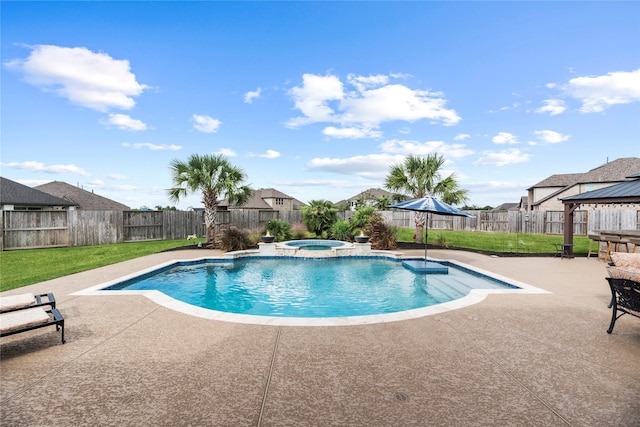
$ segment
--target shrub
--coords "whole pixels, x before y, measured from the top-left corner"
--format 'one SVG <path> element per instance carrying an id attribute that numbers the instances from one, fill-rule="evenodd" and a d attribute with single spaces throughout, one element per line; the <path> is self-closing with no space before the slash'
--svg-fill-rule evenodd
<path id="1" fill-rule="evenodd" d="M 364 207 L 356 211 L 350 219 L 350 222 L 352 233 L 355 234 L 364 229 L 370 221 L 371 216 L 377 213 L 373 207 Z"/>
<path id="2" fill-rule="evenodd" d="M 382 215 L 376 213 L 370 216 L 369 224 L 365 228 L 365 233 L 369 235 L 372 249 L 381 250 L 391 250 L 396 249 L 396 235 L 394 227 L 392 227 L 386 224 Z"/>
<path id="3" fill-rule="evenodd" d="M 226 252 L 242 250 L 248 249 L 252 247 L 253 243 L 249 236 L 248 232 L 241 230 L 235 227 L 229 227 L 226 231 L 222 236 L 220 240 L 220 248 Z"/>
<path id="4" fill-rule="evenodd" d="M 320 238 L 322 237 L 324 233 L 328 233 L 333 225 L 337 220 L 337 211 L 331 202 L 327 200 L 311 200 L 308 205 L 301 207 L 302 219 L 308 230 Z"/>
<path id="5" fill-rule="evenodd" d="M 275 237 L 274 241 L 279 242 L 291 240 L 293 235 L 292 231 L 292 227 L 289 223 L 278 219 L 274 219 L 267 222 L 265 226 L 265 230 Z"/>
<path id="6" fill-rule="evenodd" d="M 293 239 L 296 240 L 300 240 L 309 238 L 310 233 L 308 231 L 304 230 L 293 231 Z"/>
<path id="7" fill-rule="evenodd" d="M 435 242 L 438 245 L 442 247 L 447 248 L 448 246 L 445 234 L 443 232 L 439 232 L 436 237 Z"/>
<path id="8" fill-rule="evenodd" d="M 299 240 L 308 238 L 309 237 L 309 233 L 306 227 L 303 223 L 294 223 L 292 227 L 293 235 L 293 239 Z"/>
<path id="9" fill-rule="evenodd" d="M 331 228 L 329 233 L 331 238 L 336 240 L 347 241 L 353 241 L 353 232 L 351 226 L 349 222 L 343 219 L 338 219 Z"/>

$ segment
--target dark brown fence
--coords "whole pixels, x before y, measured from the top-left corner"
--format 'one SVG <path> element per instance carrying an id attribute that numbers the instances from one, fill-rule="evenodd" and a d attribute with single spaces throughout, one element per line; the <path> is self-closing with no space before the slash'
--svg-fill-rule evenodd
<path id="1" fill-rule="evenodd" d="M 71 211 L 0 211 L 0 250 L 71 246 L 82 246 L 139 241 L 186 239 L 188 235 L 205 236 L 204 215 L 203 211 L 93 211 L 75 210 Z M 428 218 L 428 229 L 499 232 L 506 233 L 563 234 L 564 212 L 555 211 L 509 212 L 470 211 L 474 218 L 445 216 L 430 214 Z M 590 230 L 604 229 L 615 230 L 640 229 L 640 209 L 604 209 L 598 210 L 578 211 L 574 212 L 574 235 L 586 235 Z M 277 219 L 293 224 L 302 223 L 301 211 L 277 211 L 239 210 L 218 212 L 218 223 L 258 232 L 262 230 L 268 220 Z M 383 211 L 383 215 L 388 223 L 396 227 L 415 228 L 415 213 L 410 211 Z M 340 218 L 349 219 L 354 212 L 348 211 L 339 213 Z"/>

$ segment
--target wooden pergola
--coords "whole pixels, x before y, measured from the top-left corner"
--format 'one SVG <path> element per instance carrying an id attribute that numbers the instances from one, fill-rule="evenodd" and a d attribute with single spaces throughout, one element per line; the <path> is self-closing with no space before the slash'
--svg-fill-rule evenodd
<path id="1" fill-rule="evenodd" d="M 634 179 L 600 189 L 587 192 L 561 199 L 564 205 L 564 243 L 567 256 L 573 257 L 573 238 L 574 212 L 581 204 L 615 204 L 640 203 L 640 173 L 629 177 Z"/>

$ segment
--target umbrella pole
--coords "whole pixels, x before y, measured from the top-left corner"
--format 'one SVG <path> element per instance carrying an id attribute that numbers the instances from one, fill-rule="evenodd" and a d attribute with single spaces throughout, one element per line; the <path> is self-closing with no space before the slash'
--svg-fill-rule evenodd
<path id="1" fill-rule="evenodd" d="M 429 214 L 427 211 L 426 215 L 425 230 L 425 254 L 424 258 L 426 264 L 427 261 L 427 256 L 428 236 L 428 230 L 429 218 Z"/>

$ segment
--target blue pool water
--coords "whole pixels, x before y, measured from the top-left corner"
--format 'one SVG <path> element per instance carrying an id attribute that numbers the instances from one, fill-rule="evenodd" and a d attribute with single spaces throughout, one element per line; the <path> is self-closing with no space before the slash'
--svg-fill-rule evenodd
<path id="1" fill-rule="evenodd" d="M 178 300 L 197 306 L 230 313 L 283 317 L 338 317 L 393 313 L 448 302 L 465 296 L 472 289 L 517 288 L 503 282 L 445 263 L 449 268 L 449 275 L 431 275 L 417 274 L 402 266 L 401 262 L 389 259 L 352 257 L 315 259 L 279 257 L 271 258 L 252 257 L 237 259 L 233 261 L 211 260 L 188 262 L 180 262 L 152 273 L 110 286 L 106 290 L 157 290 Z"/>

